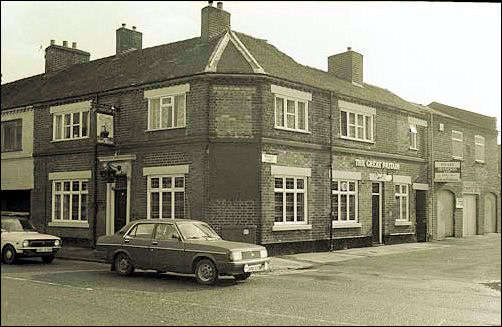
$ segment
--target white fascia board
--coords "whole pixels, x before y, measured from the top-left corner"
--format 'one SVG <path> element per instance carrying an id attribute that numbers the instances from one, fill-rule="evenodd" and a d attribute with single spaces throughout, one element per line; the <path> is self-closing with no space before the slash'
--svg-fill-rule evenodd
<path id="1" fill-rule="evenodd" d="M 393 176 L 393 181 L 394 183 L 405 184 L 412 184 L 411 178 L 410 176 L 394 175 Z"/>
<path id="2" fill-rule="evenodd" d="M 271 92 L 277 95 L 281 95 L 286 97 L 293 98 L 306 101 L 312 101 L 312 93 L 308 92 L 301 91 L 272 84 L 271 87 Z"/>
<path id="3" fill-rule="evenodd" d="M 190 85 L 191 84 L 188 83 L 184 84 L 177 85 L 161 88 L 144 91 L 144 98 L 148 99 L 153 98 L 157 98 L 163 96 L 167 96 L 181 94 L 186 93 L 190 91 Z"/>
<path id="4" fill-rule="evenodd" d="M 362 179 L 362 175 L 361 172 L 345 171 L 332 170 L 332 179 L 339 179 L 356 180 L 360 180 Z"/>
<path id="5" fill-rule="evenodd" d="M 341 111 L 345 109 L 347 111 L 361 113 L 361 114 L 374 115 L 376 114 L 376 109 L 371 107 L 366 106 L 355 103 L 345 101 L 341 100 L 338 100 L 338 104 Z"/>
<path id="6" fill-rule="evenodd" d="M 205 69 L 206 72 L 216 72 L 218 64 L 225 49 L 228 44 L 230 37 L 229 32 L 228 32 L 223 36 L 225 37 L 221 38 L 218 44 L 213 52 Z"/>
<path id="7" fill-rule="evenodd" d="M 408 117 L 408 123 L 411 124 L 421 126 L 427 127 L 427 121 L 417 118 L 409 116 Z"/>
<path id="8" fill-rule="evenodd" d="M 49 173 L 49 180 L 64 180 L 83 179 L 91 179 L 92 175 L 91 169 L 86 171 L 79 171 L 59 172 Z"/>
<path id="9" fill-rule="evenodd" d="M 87 101 L 79 102 L 61 105 L 55 106 L 51 106 L 50 109 L 50 114 L 65 113 L 76 112 L 88 110 L 91 108 L 91 101 L 89 100 Z"/>
<path id="10" fill-rule="evenodd" d="M 187 165 L 176 165 L 172 166 L 168 166 L 150 167 L 144 167 L 143 170 L 143 176 L 164 175 L 186 174 L 188 174 L 189 170 L 189 166 Z"/>
<path id="11" fill-rule="evenodd" d="M 230 30 L 229 32 L 231 36 L 231 40 L 236 47 L 246 59 L 253 69 L 253 73 L 263 74 L 267 73 L 265 71 L 258 62 L 240 40 L 234 32 Z"/>
<path id="12" fill-rule="evenodd" d="M 305 168 L 293 167 L 283 166 L 271 165 L 271 175 L 278 176 L 278 175 L 289 176 L 310 177 L 311 175 L 311 168 Z"/>

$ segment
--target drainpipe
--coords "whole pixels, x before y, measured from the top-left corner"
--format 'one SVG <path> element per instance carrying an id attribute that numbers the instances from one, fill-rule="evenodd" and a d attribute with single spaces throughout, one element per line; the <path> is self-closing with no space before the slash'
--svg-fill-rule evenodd
<path id="1" fill-rule="evenodd" d="M 333 199 L 331 187 L 332 182 L 333 148 L 332 144 L 333 132 L 333 112 L 332 103 L 331 98 L 332 100 L 332 95 L 330 92 L 330 134 L 329 132 L 330 138 L 330 150 L 329 152 L 330 156 L 329 177 L 328 186 L 329 190 L 330 206 L 330 213 L 329 215 L 330 219 L 329 223 L 330 237 L 330 251 L 334 251 L 333 236 L 334 238 L 333 231 Z"/>
<path id="2" fill-rule="evenodd" d="M 97 151 L 98 147 L 97 138 L 97 132 L 91 127 L 97 124 L 96 118 L 96 114 L 93 114 L 94 118 L 90 118 L 95 122 L 91 126 L 90 130 L 95 135 L 91 138 L 94 140 L 94 221 L 92 225 L 92 247 L 95 248 L 97 239 L 97 217 L 98 195 L 97 197 L 98 189 L 97 181 L 98 177 L 98 166 Z M 98 96 L 96 93 L 95 103 L 98 103 Z M 95 109 L 93 113 L 96 113 Z"/>
<path id="3" fill-rule="evenodd" d="M 433 162 L 434 154 L 434 135 L 433 137 L 434 131 L 433 114 L 431 111 L 430 114 L 431 129 L 430 138 L 430 145 L 431 143 L 429 158 L 430 158 L 429 162 L 428 177 L 431 185 L 430 189 L 432 194 L 429 196 L 432 198 L 431 205 L 431 210 L 430 221 L 431 223 L 427 225 L 427 230 L 430 231 L 430 238 L 433 238 L 433 224 L 435 212 L 435 198 L 434 185 L 435 187 L 434 180 L 434 160 Z M 429 241 L 429 232 L 426 236 L 426 241 Z"/>

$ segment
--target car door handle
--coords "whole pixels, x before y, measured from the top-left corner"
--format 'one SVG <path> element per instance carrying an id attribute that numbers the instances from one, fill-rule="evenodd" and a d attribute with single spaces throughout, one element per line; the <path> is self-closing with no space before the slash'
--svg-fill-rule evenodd
<path id="1" fill-rule="evenodd" d="M 127 239 L 124 239 L 124 243 L 129 243 L 129 239 L 125 238 Z"/>
<path id="2" fill-rule="evenodd" d="M 158 242 L 156 241 L 152 241 L 152 245 L 158 245 Z"/>

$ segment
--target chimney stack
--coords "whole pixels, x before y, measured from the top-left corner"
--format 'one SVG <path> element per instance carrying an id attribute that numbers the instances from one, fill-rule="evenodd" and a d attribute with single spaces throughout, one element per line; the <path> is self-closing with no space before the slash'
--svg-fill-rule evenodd
<path id="1" fill-rule="evenodd" d="M 137 31 L 136 30 L 136 26 L 132 26 L 132 29 L 125 28 L 126 24 L 122 22 L 122 26 L 116 30 L 116 54 L 120 54 L 135 50 L 142 49 L 142 33 Z"/>
<path id="2" fill-rule="evenodd" d="M 328 57 L 328 72 L 333 74 L 337 77 L 353 83 L 362 84 L 363 82 L 363 56 L 360 54 L 352 50 L 351 47 L 347 47 L 347 51 L 342 53 L 336 54 Z"/>
<path id="3" fill-rule="evenodd" d="M 45 50 L 45 72 L 48 73 L 57 71 L 65 69 L 76 64 L 89 62 L 90 57 L 90 53 L 85 51 L 79 50 L 77 48 L 77 43 L 75 42 L 72 43 L 72 48 L 68 48 L 68 41 L 63 41 L 63 46 L 56 45 L 54 40 L 50 40 L 50 45 Z"/>
<path id="4" fill-rule="evenodd" d="M 230 30 L 230 13 L 226 12 L 223 8 L 223 2 L 218 2 L 216 7 L 212 7 L 212 1 L 209 1 L 207 6 L 202 9 L 201 14 L 201 38 L 206 41 L 218 36 L 227 31 Z"/>

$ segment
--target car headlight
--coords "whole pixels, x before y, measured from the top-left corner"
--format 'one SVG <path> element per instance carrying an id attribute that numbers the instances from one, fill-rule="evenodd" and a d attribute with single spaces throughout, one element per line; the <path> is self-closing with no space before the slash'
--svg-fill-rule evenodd
<path id="1" fill-rule="evenodd" d="M 29 245 L 29 241 L 28 240 L 24 240 L 22 244 L 24 248 L 25 247 L 28 247 Z"/>
<path id="2" fill-rule="evenodd" d="M 240 251 L 231 251 L 230 254 L 230 260 L 233 261 L 238 261 L 242 260 L 242 252 Z"/>
<path id="3" fill-rule="evenodd" d="M 61 240 L 57 239 L 56 239 L 54 243 L 55 246 L 60 246 L 61 244 Z"/>
<path id="4" fill-rule="evenodd" d="M 268 254 L 267 251 L 267 249 L 262 249 L 264 250 L 260 250 L 260 257 L 262 258 L 266 258 Z"/>

